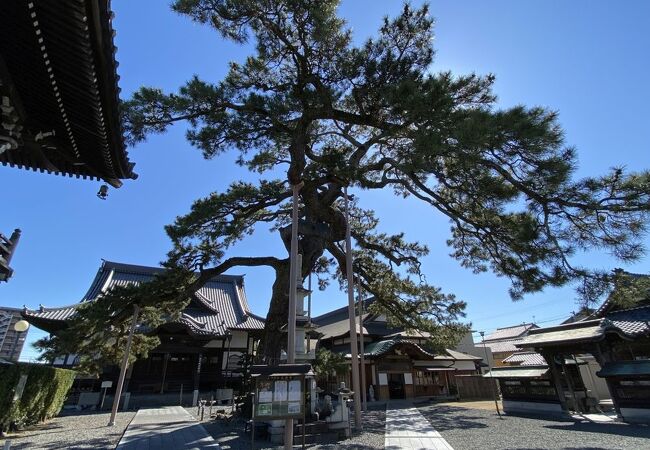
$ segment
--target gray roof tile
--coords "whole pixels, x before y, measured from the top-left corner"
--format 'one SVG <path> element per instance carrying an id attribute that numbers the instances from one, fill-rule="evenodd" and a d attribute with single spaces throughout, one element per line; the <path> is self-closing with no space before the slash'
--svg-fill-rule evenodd
<path id="1" fill-rule="evenodd" d="M 250 311 L 243 286 L 243 276 L 221 275 L 210 281 L 195 293 L 195 298 L 206 309 L 186 308 L 177 322 L 187 327 L 190 332 L 196 335 L 215 336 L 224 336 L 228 329 L 251 330 L 260 330 L 264 328 L 264 320 Z M 80 302 L 94 301 L 100 294 L 107 292 L 114 287 L 121 287 L 151 281 L 156 274 L 162 273 L 164 269 L 155 267 L 139 266 L 105 261 L 100 268 L 88 291 Z M 32 311 L 28 310 L 24 312 L 25 317 L 48 321 L 64 321 L 73 316 L 79 304 L 56 308 L 44 308 Z"/>
<path id="2" fill-rule="evenodd" d="M 539 353 L 533 352 L 522 352 L 520 353 L 516 353 L 504 359 L 503 362 L 505 363 L 523 366 L 541 366 L 547 364 L 545 359 Z"/>
<path id="3" fill-rule="evenodd" d="M 508 327 L 500 328 L 486 337 L 484 341 L 488 342 L 508 339 L 512 339 L 522 337 L 528 333 L 531 329 L 540 328 L 536 325 L 531 323 Z"/>
<path id="4" fill-rule="evenodd" d="M 519 350 L 516 344 L 521 343 L 524 339 L 515 339 L 511 340 L 507 340 L 496 342 L 485 342 L 485 346 L 487 347 L 494 353 L 514 352 Z M 481 347 L 483 346 L 483 342 L 476 344 Z"/>
<path id="5" fill-rule="evenodd" d="M 650 334 L 650 306 L 642 306 L 623 310 L 613 311 L 605 315 L 606 320 L 604 325 L 607 330 L 614 330 L 631 337 L 641 336 Z"/>

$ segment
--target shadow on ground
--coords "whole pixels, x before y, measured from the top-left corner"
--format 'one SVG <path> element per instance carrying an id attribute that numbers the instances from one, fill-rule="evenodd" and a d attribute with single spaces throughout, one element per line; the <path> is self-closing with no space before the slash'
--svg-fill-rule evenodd
<path id="1" fill-rule="evenodd" d="M 486 428 L 489 426 L 484 423 L 485 416 L 474 413 L 471 409 L 452 407 L 441 405 L 436 405 L 435 409 L 427 408 L 420 408 L 419 410 L 438 432 L 456 429 L 475 429 Z"/>
<path id="2" fill-rule="evenodd" d="M 314 444 L 307 444 L 307 448 L 329 450 L 344 448 L 348 450 L 363 450 L 384 449 L 385 411 L 381 410 L 364 412 L 363 425 L 364 429 L 362 433 L 354 433 L 350 439 Z M 223 450 L 249 450 L 251 446 L 250 432 L 244 433 L 244 421 L 236 421 L 228 422 L 221 420 L 209 420 L 201 423 L 207 431 L 220 445 Z M 273 444 L 265 438 L 255 438 L 255 449 L 280 449 L 285 447 Z"/>
<path id="3" fill-rule="evenodd" d="M 547 425 L 543 428 L 554 430 L 576 432 L 601 433 L 612 435 L 624 436 L 649 439 L 648 443 L 648 447 L 650 450 L 650 426 L 643 425 L 623 424 L 609 424 L 585 422 L 574 422 L 570 423 L 553 425 Z"/>

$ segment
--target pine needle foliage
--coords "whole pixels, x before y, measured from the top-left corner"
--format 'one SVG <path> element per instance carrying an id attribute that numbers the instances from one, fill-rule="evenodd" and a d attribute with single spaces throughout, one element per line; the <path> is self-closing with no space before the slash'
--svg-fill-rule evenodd
<path id="1" fill-rule="evenodd" d="M 650 202 L 650 173 L 629 173 L 618 167 L 601 176 L 576 179 L 576 149 L 566 144 L 556 111 L 540 107 L 498 108 L 493 88 L 495 76 L 434 71 L 433 22 L 427 4 L 418 9 L 406 4 L 396 18 L 385 18 L 376 35 L 355 46 L 351 30 L 337 12 L 337 0 L 175 0 L 172 9 L 235 43 L 252 42 L 254 49 L 242 63 L 231 62 L 225 78 L 215 82 L 196 76 L 171 94 L 154 87 L 143 87 L 123 104 L 125 132 L 133 145 L 180 122 L 187 124 L 187 140 L 209 160 L 227 152 L 239 152 L 239 163 L 261 177 L 259 182 L 237 182 L 194 203 L 189 212 L 166 227 L 173 246 L 165 265 L 188 276 L 192 281 L 169 290 L 166 297 L 177 300 L 176 311 L 183 306 L 183 297 L 212 277 L 236 266 L 269 266 L 276 272 L 261 354 L 276 359 L 282 346 L 282 326 L 286 323 L 290 232 L 291 186 L 300 184 L 300 251 L 303 255 L 302 277 L 315 272 L 322 288 L 333 279 L 345 286 L 343 189 L 391 191 L 399 199 L 411 196 L 449 219 L 451 256 L 473 272 L 490 271 L 511 281 L 510 295 L 515 300 L 548 287 L 577 282 L 585 300 L 594 300 L 606 291 L 616 275 L 575 264 L 575 254 L 604 249 L 625 263 L 641 258 Z M 391 324 L 456 338 L 467 329 L 459 324 L 466 303 L 425 281 L 420 260 L 429 253 L 425 243 L 409 242 L 404 234 L 382 233 L 374 211 L 363 208 L 363 191 L 353 203 L 351 223 L 355 252 L 354 273 L 365 291 L 376 297 L 372 312 L 385 314 Z M 275 231 L 287 249 L 286 254 L 236 256 L 237 244 L 259 229 L 263 224 Z"/>

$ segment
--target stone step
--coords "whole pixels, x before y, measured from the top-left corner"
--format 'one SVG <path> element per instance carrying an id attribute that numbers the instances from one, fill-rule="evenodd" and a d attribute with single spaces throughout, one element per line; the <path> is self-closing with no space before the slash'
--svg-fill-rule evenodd
<path id="1" fill-rule="evenodd" d="M 323 432 L 325 433 L 311 434 L 305 434 L 305 444 L 333 444 L 339 441 L 339 434 L 335 432 Z M 302 434 L 294 434 L 294 445 L 302 445 Z"/>
<path id="2" fill-rule="evenodd" d="M 305 424 L 305 434 L 313 434 L 324 433 L 328 432 L 329 428 L 327 422 L 323 421 L 318 421 Z M 296 424 L 294 434 L 302 434 L 303 424 Z"/>

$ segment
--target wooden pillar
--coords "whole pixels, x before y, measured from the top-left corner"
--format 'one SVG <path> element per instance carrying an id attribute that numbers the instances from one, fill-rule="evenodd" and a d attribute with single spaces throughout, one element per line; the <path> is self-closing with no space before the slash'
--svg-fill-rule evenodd
<path id="1" fill-rule="evenodd" d="M 200 351 L 197 355 L 197 363 L 193 382 L 194 386 L 193 397 L 193 402 L 192 406 L 196 406 L 198 399 L 200 387 L 200 376 L 201 366 L 202 354 Z"/>
<path id="2" fill-rule="evenodd" d="M 163 371 L 161 384 L 160 393 L 163 394 L 164 392 L 164 387 L 166 379 L 167 368 L 170 355 L 167 351 L 164 355 L 163 367 Z"/>
<path id="3" fill-rule="evenodd" d="M 554 353 L 541 353 L 546 360 L 550 370 L 556 389 L 561 406 L 563 410 L 568 412 L 568 408 L 564 394 L 564 390 L 562 384 L 561 377 L 557 369 L 554 359 Z"/>
<path id="4" fill-rule="evenodd" d="M 446 394 L 448 396 L 452 394 L 450 394 L 449 383 L 448 373 L 447 371 L 443 371 L 444 376 L 445 378 L 445 382 L 447 391 Z"/>
<path id="5" fill-rule="evenodd" d="M 580 404 L 576 396 L 573 384 L 573 381 L 569 373 L 565 363 L 565 356 L 560 354 L 561 360 L 561 365 L 564 376 L 566 380 L 568 389 L 570 394 L 573 399 L 575 411 L 578 412 L 583 412 Z"/>
<path id="6" fill-rule="evenodd" d="M 197 355 L 197 360 L 196 369 L 194 375 L 194 390 L 198 390 L 199 388 L 200 378 L 200 374 L 202 362 L 202 354 L 200 351 Z"/>

